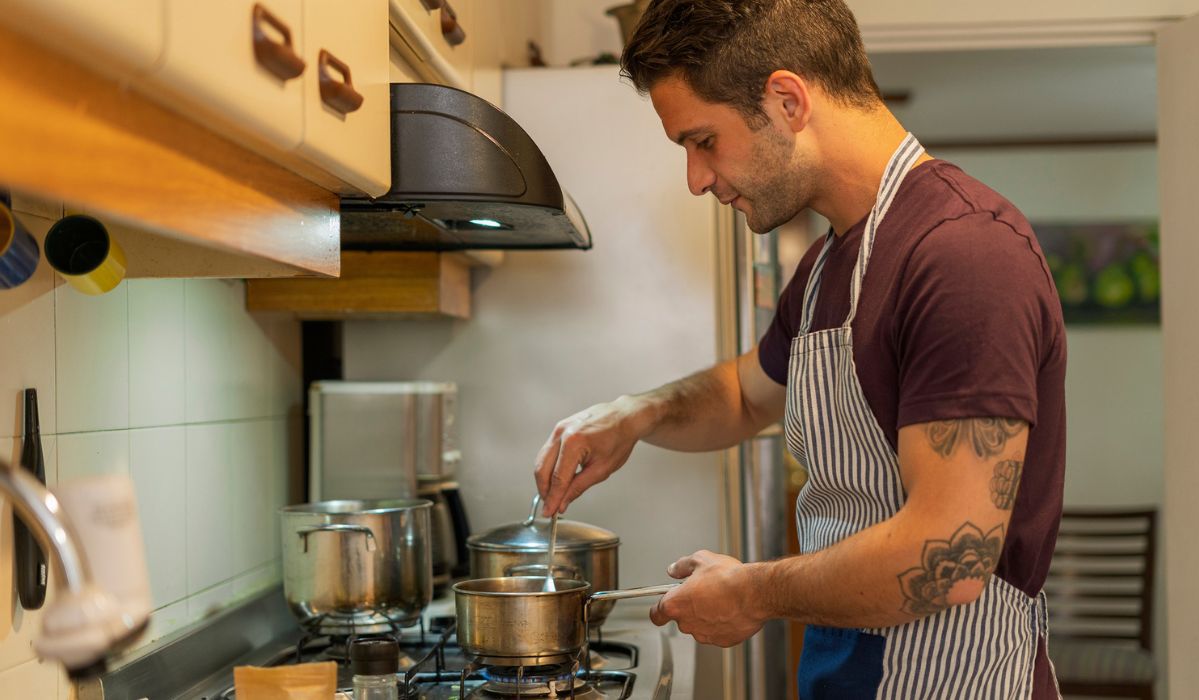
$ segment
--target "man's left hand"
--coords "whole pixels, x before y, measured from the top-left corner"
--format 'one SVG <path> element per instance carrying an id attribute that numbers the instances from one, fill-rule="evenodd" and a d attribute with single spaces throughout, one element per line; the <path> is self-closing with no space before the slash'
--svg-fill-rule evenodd
<path id="1" fill-rule="evenodd" d="M 665 594 L 652 609 L 649 617 L 658 627 L 674 619 L 682 632 L 692 635 L 698 642 L 725 647 L 736 645 L 756 633 L 766 621 L 756 611 L 756 596 L 747 566 L 735 558 L 702 550 L 677 561 L 666 570 L 675 579 L 685 579 L 683 585 Z"/>

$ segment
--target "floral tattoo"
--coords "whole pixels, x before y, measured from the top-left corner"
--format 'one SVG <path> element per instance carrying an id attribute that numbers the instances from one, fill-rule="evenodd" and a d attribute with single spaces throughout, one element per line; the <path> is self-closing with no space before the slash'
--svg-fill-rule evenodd
<path id="1" fill-rule="evenodd" d="M 930 540 L 925 543 L 921 565 L 908 570 L 898 576 L 900 587 L 905 600 L 902 611 L 919 616 L 931 615 L 949 607 L 951 595 L 956 587 L 964 584 L 973 588 L 980 584 L 986 584 L 999 559 L 1004 538 L 1004 526 L 998 525 L 985 534 L 974 524 L 966 522 L 947 540 Z"/>
<path id="2" fill-rule="evenodd" d="M 1001 454 L 1008 440 L 1021 432 L 1024 428 L 1025 423 L 1019 419 L 999 418 L 979 418 L 931 422 L 925 430 L 930 444 L 937 453 L 943 457 L 949 457 L 954 451 L 959 443 L 969 442 L 977 456 L 983 459 Z"/>

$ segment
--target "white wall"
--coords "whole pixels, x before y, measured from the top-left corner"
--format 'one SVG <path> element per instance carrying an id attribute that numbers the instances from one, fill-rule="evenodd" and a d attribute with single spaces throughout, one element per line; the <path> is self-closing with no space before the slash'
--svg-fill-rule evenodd
<path id="1" fill-rule="evenodd" d="M 500 268 L 475 272 L 473 318 L 468 321 L 351 322 L 345 326 L 345 374 L 355 380 L 429 379 L 457 381 L 460 389 L 460 437 L 464 458 L 458 474 L 475 531 L 523 518 L 535 489 L 532 477 L 535 455 L 556 421 L 597 402 L 648 389 L 714 363 L 716 348 L 714 231 L 710 200 L 691 197 L 685 189 L 683 151 L 666 139 L 651 106 L 617 81 L 614 67 L 568 71 L 513 71 L 505 75 L 505 108 L 532 135 L 587 218 L 596 243 L 592 251 L 510 252 Z M 664 581 L 664 568 L 676 558 L 700 548 L 718 549 L 718 457 L 714 454 L 680 454 L 642 445 L 636 448 L 626 467 L 571 506 L 567 517 L 607 527 L 622 537 L 621 580 L 623 587 Z"/>
<path id="2" fill-rule="evenodd" d="M 37 388 L 48 483 L 101 472 L 129 473 L 135 482 L 155 610 L 141 646 L 178 629 L 223 606 L 280 581 L 278 534 L 273 512 L 285 499 L 290 452 L 288 414 L 298 412 L 299 331 L 295 321 L 251 317 L 244 309 L 242 282 L 215 280 L 129 280 L 103 296 L 89 297 L 64 284 L 43 261 L 32 279 L 14 290 L 0 291 L 0 458 L 10 463 L 19 458 L 22 440 L 20 396 L 24 388 Z M 56 666 L 36 661 L 31 645 L 40 628 L 42 612 L 24 612 L 19 606 L 13 584 L 11 505 L 4 504 L 0 517 L 0 696 L 17 698 L 68 698 L 69 684 Z M 16 197 L 17 217 L 40 241 L 63 208 Z M 57 581 L 51 572 L 49 604 Z"/>

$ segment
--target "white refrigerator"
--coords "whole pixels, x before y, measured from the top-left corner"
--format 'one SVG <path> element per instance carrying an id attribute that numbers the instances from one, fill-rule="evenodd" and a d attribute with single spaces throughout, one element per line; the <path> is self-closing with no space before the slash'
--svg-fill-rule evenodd
<path id="1" fill-rule="evenodd" d="M 594 403 L 651 388 L 706 367 L 753 344 L 769 318 L 779 281 L 773 237 L 756 237 L 738 230 L 730 211 L 686 191 L 684 151 L 666 138 L 651 104 L 620 80 L 616 66 L 510 70 L 504 75 L 504 109 L 531 135 L 586 218 L 595 242 L 591 251 L 508 252 L 502 265 L 473 274 L 473 317 L 466 321 L 347 321 L 343 347 L 345 379 L 454 381 L 459 387 L 460 492 L 476 532 L 521 518 L 528 510 L 535 454 L 556 421 Z M 567 517 L 606 527 L 621 536 L 620 586 L 647 585 L 666 581 L 665 566 L 701 547 L 755 560 L 781 555 L 789 509 L 762 510 L 762 502 L 781 503 L 784 489 L 778 437 L 767 436 L 725 453 L 676 453 L 640 444 L 622 470 L 572 504 Z M 784 697 L 787 674 L 786 641 L 779 624 L 731 653 L 701 647 L 696 678 L 676 678 L 677 697 Z"/>

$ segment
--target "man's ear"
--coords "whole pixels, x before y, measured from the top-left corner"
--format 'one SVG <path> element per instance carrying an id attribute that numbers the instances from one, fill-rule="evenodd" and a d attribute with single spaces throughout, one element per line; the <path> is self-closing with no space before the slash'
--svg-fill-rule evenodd
<path id="1" fill-rule="evenodd" d="M 771 119 L 783 122 L 795 133 L 803 130 L 810 120 L 812 111 L 811 96 L 808 83 L 798 74 L 785 70 L 776 70 L 766 80 L 763 98 L 763 108 Z"/>

